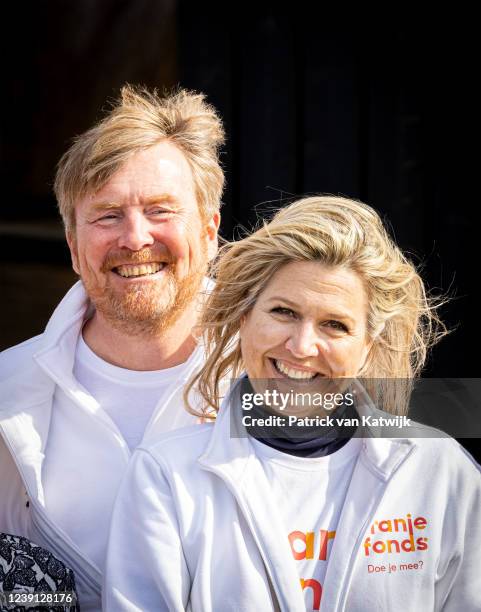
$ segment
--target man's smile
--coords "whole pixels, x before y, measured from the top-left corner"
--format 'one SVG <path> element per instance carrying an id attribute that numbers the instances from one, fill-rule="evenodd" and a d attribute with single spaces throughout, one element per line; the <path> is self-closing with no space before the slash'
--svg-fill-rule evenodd
<path id="1" fill-rule="evenodd" d="M 112 269 L 113 272 L 125 278 L 136 277 L 149 276 L 155 274 L 163 269 L 168 265 L 164 262 L 150 262 L 152 263 L 132 264 L 123 264 L 113 268 Z"/>

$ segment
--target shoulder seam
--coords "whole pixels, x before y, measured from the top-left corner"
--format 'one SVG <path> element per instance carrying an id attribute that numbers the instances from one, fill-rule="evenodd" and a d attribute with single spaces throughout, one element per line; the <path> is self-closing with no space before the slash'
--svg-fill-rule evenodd
<path id="1" fill-rule="evenodd" d="M 7 348 L 0 352 L 0 356 L 2 356 L 14 350 L 24 347 L 29 346 L 29 345 L 39 341 L 43 335 L 43 333 L 41 333 L 37 335 L 27 339 L 17 344 Z"/>
<path id="2" fill-rule="evenodd" d="M 140 446 L 135 449 L 136 451 L 141 451 L 151 456 L 157 461 L 152 449 L 160 449 L 165 445 L 176 440 L 193 437 L 196 437 L 208 433 L 208 428 L 202 426 L 202 424 L 198 425 L 193 425 L 188 429 L 192 428 L 192 431 L 185 431 L 177 430 L 179 431 L 166 432 L 166 436 L 147 446 Z"/>

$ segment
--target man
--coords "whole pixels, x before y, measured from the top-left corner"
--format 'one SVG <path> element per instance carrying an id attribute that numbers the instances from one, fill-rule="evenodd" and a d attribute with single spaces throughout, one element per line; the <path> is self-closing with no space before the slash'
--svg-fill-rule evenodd
<path id="1" fill-rule="evenodd" d="M 74 267 L 81 279 L 67 294 L 53 314 L 44 333 L 2 353 L 0 362 L 2 384 L 0 408 L 0 531 L 25 536 L 54 553 L 74 570 L 82 610 L 100 610 L 100 586 L 112 507 L 119 484 L 135 446 L 170 429 L 196 422 L 183 408 L 182 391 L 185 382 L 204 358 L 193 333 L 209 261 L 216 255 L 220 200 L 224 179 L 217 154 L 224 137 L 221 120 L 201 96 L 183 90 L 165 98 L 126 85 L 117 104 L 100 123 L 76 139 L 59 164 L 54 186 Z"/>

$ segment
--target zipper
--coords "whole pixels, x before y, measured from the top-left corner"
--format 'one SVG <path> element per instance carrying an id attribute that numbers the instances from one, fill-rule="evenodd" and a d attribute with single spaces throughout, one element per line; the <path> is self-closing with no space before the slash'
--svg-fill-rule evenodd
<path id="1" fill-rule="evenodd" d="M 355 543 L 351 551 L 346 572 L 344 577 L 343 586 L 336 608 L 336 612 L 344 612 L 345 608 L 345 603 L 351 584 L 354 567 L 361 544 L 366 531 L 376 514 L 381 502 L 383 495 L 363 525 L 362 525 Z M 322 609 L 322 599 L 321 601 L 321 611 Z"/>
<path id="2" fill-rule="evenodd" d="M 55 527 L 46 515 L 35 497 L 30 492 L 27 486 L 25 476 L 22 468 L 19 463 L 10 443 L 6 435 L 2 434 L 2 437 L 6 444 L 13 460 L 21 477 L 27 493 L 28 500 L 35 511 L 30 513 L 32 522 L 42 536 L 48 544 L 50 550 L 54 553 L 61 559 L 65 559 L 72 570 L 75 576 L 81 576 L 84 583 L 94 590 L 100 597 L 101 589 L 101 585 L 96 582 L 89 573 L 86 572 L 82 566 L 75 562 L 75 559 L 67 552 L 70 548 L 80 560 L 87 565 L 91 565 L 88 560 L 74 544 L 69 542 L 64 536 L 62 531 Z M 51 533 L 59 535 L 65 547 L 58 547 L 48 534 L 40 523 L 39 519 L 41 519 L 49 529 Z"/>
<path id="3" fill-rule="evenodd" d="M 235 486 L 228 475 L 223 472 L 223 478 L 230 492 L 238 504 L 245 518 L 255 542 L 263 563 L 266 574 L 266 579 L 268 588 L 271 595 L 273 607 L 273 612 L 281 612 L 283 609 L 280 604 L 280 600 L 277 586 L 272 579 L 269 563 L 269 558 L 265 553 L 256 536 L 250 511 L 245 506 L 244 502 L 238 494 Z M 217 476 L 219 476 L 216 471 L 205 465 L 202 465 L 203 469 L 212 473 Z"/>
<path id="4" fill-rule="evenodd" d="M 63 539 L 62 543 L 66 545 L 66 548 L 58 547 L 41 524 L 41 520 L 45 521 L 46 525 L 51 528 L 51 524 L 47 521 L 45 516 L 38 512 L 38 504 L 33 504 L 38 514 L 38 518 L 33 512 L 31 518 L 32 522 L 47 543 L 50 551 L 57 555 L 59 559 L 65 559 L 66 563 L 73 572 L 75 577 L 81 578 L 84 583 L 95 591 L 94 592 L 100 596 L 101 592 L 101 585 L 96 582 L 73 557 L 69 554 L 68 549 L 69 546 L 84 563 L 89 563 L 80 552 L 76 550 Z M 32 503 L 35 500 L 31 499 Z"/>
<path id="5" fill-rule="evenodd" d="M 200 345 L 197 345 L 188 360 L 193 359 L 189 366 L 188 370 L 184 372 L 180 378 L 172 381 L 158 401 L 144 431 L 141 443 L 142 444 L 145 437 L 149 434 L 151 429 L 163 414 L 168 411 L 173 398 L 180 388 L 183 389 L 186 383 L 191 377 L 193 373 L 200 365 L 203 355 Z M 185 411 L 185 406 L 180 407 Z"/>

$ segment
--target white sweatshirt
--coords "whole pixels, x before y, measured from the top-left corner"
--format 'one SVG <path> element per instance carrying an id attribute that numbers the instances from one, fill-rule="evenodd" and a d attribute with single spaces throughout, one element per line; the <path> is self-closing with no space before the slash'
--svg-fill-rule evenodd
<path id="1" fill-rule="evenodd" d="M 281 610 L 287 612 L 305 612 L 305 602 L 294 559 L 262 466 L 250 439 L 231 437 L 229 407 L 226 401 L 215 424 L 187 428 L 165 435 L 157 442 L 136 451 L 120 489 L 112 519 L 104 587 L 104 607 L 107 612 L 147 612 L 162 611 L 225 612 Z M 386 439 L 366 437 L 360 451 L 337 526 L 322 590 L 321 612 L 419 611 L 472 612 L 481 610 L 481 478 L 479 468 L 453 439 Z M 314 490 L 308 503 L 317 503 Z"/>

